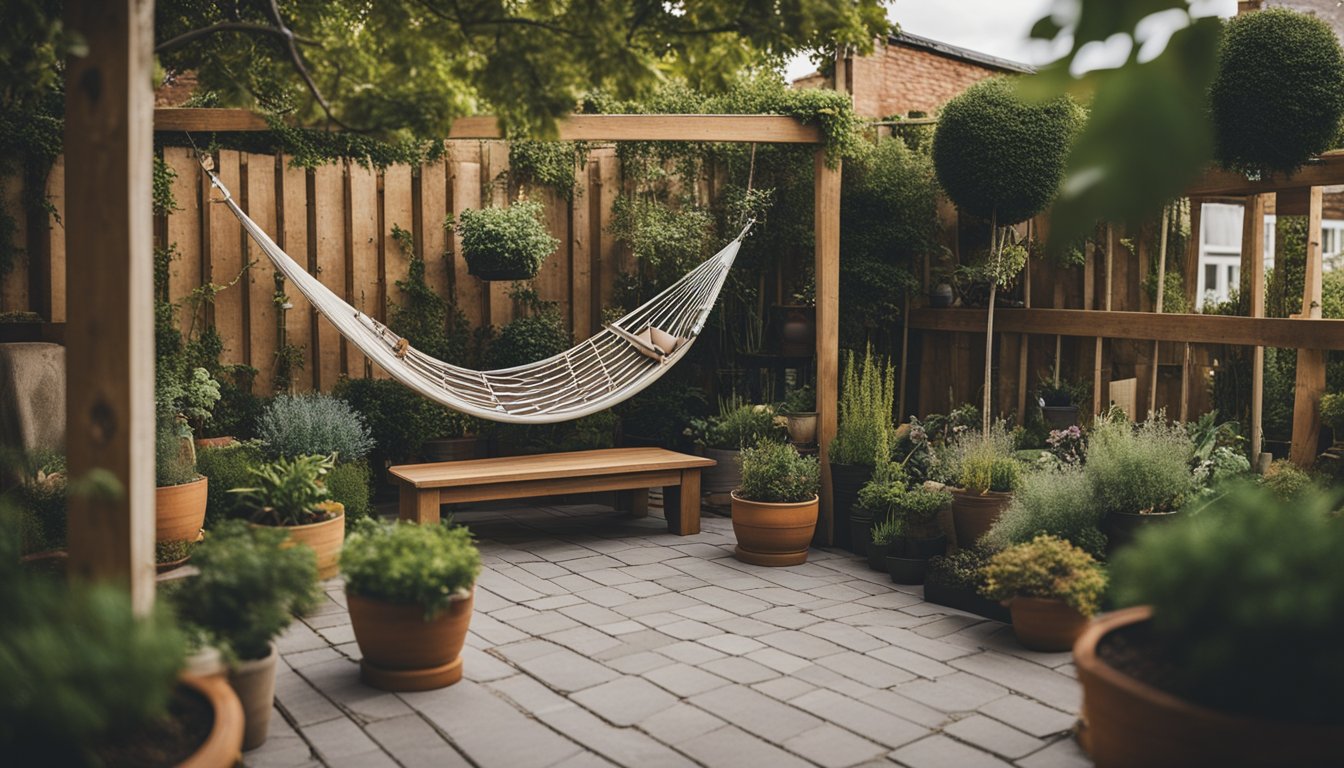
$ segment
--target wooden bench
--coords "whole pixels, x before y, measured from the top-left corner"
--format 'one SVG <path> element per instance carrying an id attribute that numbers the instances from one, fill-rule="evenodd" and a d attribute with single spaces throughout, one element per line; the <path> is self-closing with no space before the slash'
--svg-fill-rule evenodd
<path id="1" fill-rule="evenodd" d="M 564 453 L 395 466 L 389 470 L 400 486 L 399 518 L 423 523 L 440 521 L 440 506 L 444 504 L 602 491 L 623 491 L 621 504 L 636 516 L 647 516 L 647 489 L 662 486 L 669 530 L 682 536 L 700 532 L 700 471 L 716 464 L 714 460 L 656 448 L 617 448 Z"/>

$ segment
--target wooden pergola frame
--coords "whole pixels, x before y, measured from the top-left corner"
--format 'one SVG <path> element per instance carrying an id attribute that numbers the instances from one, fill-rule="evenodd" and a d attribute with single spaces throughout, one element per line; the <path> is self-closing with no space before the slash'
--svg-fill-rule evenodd
<path id="1" fill-rule="evenodd" d="M 154 109 L 150 81 L 152 38 L 152 3 L 135 0 L 69 0 L 65 8 L 68 28 L 83 32 L 90 43 L 88 56 L 72 59 L 67 74 L 67 115 L 66 128 L 68 289 L 71 296 L 67 324 L 67 357 L 72 361 L 67 393 L 69 472 L 77 479 L 96 469 L 109 471 L 121 492 L 70 500 L 70 560 L 75 574 L 127 582 L 137 611 L 148 611 L 154 595 L 153 461 L 154 457 L 151 168 L 153 131 L 258 131 L 270 128 L 262 117 L 245 110 Z M 575 115 L 559 122 L 559 138 L 567 140 L 783 143 L 814 145 L 818 440 L 823 470 L 822 512 L 817 539 L 830 544 L 833 530 L 827 451 L 836 430 L 839 374 L 838 322 L 840 163 L 828 159 L 821 130 L 792 117 L 761 115 Z M 454 124 L 449 139 L 502 139 L 497 120 L 486 118 L 462 118 Z"/>

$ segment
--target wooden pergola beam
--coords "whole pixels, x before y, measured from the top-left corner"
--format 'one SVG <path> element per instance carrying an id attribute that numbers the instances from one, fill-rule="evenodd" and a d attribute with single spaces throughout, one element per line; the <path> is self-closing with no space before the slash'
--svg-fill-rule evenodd
<path id="1" fill-rule="evenodd" d="M 1243 174 L 1216 168 L 1209 170 L 1186 189 L 1186 196 L 1231 196 L 1242 197 L 1259 194 L 1312 187 L 1344 184 L 1344 149 L 1325 153 L 1311 160 L 1296 172 L 1291 174 L 1271 175 L 1259 180 L 1250 180 Z"/>
<path id="2" fill-rule="evenodd" d="M 1261 318 L 1191 314 L 1159 314 L 1143 312 L 1054 309 L 1024 309 L 998 308 L 995 319 L 996 331 L 1095 338 L 1149 340 L 1331 350 L 1344 350 L 1344 320 L 1283 318 Z M 986 311 L 982 309 L 939 309 L 923 308 L 910 311 L 911 328 L 921 330 L 984 333 Z"/>
<path id="3" fill-rule="evenodd" d="M 780 143 L 819 144 L 824 140 L 821 130 L 791 117 L 772 115 L 605 115 L 573 115 L 559 121 L 557 139 L 569 141 L 654 141 Z M 460 117 L 451 126 L 448 139 L 501 139 L 505 137 L 496 117 Z"/>
<path id="4" fill-rule="evenodd" d="M 155 108 L 153 118 L 154 130 L 164 132 L 253 132 L 270 130 L 270 126 L 263 116 L 246 109 L 196 108 Z"/>

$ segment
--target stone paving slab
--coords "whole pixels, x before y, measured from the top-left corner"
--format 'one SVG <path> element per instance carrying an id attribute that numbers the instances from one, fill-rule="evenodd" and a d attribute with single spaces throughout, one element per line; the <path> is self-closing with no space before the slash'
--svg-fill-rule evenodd
<path id="1" fill-rule="evenodd" d="M 314 766 L 473 766 L 481 768 L 729 767 L 851 766 L 1077 768 L 1091 764 L 1070 736 L 1080 695 L 1069 654 L 1038 654 L 1019 648 L 1007 626 L 922 601 L 922 588 L 896 585 L 849 553 L 814 549 L 804 566 L 771 569 L 737 562 L 730 521 L 707 514 L 696 537 L 672 537 L 658 516 L 634 520 L 599 505 L 521 506 L 502 503 L 474 506 L 456 514 L 479 538 L 484 564 L 464 660 L 464 681 L 440 691 L 394 694 L 369 689 L 358 681 L 358 656 L 339 578 L 326 583 L 327 599 L 280 638 L 276 705 L 269 743 L 245 755 L 244 764 L 258 768 Z"/>

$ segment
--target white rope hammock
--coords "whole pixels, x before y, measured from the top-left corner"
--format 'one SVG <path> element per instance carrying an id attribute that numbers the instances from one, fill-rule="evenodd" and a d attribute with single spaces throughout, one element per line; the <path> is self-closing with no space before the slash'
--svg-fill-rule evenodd
<path id="1" fill-rule="evenodd" d="M 272 262 L 340 333 L 396 380 L 433 401 L 466 414 L 492 421 L 541 424 L 577 419 L 607 409 L 650 386 L 685 355 L 701 333 L 751 223 L 732 242 L 648 302 L 605 327 L 601 332 L 563 353 L 526 365 L 491 371 L 477 371 L 442 362 L 419 351 L 385 325 L 351 306 L 290 257 L 241 209 L 217 176 L 206 166 L 214 186 L 223 194 L 225 203 Z"/>

